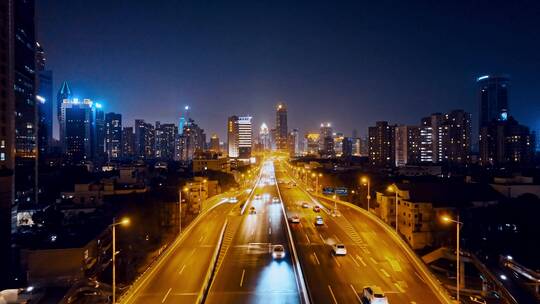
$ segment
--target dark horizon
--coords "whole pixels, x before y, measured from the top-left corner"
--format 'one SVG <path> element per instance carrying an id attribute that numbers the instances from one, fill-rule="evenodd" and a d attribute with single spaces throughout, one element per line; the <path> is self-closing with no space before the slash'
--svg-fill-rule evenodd
<path id="1" fill-rule="evenodd" d="M 540 79 L 536 76 L 540 66 L 540 17 L 540 3 L 517 4 L 500 1 L 484 1 L 452 3 L 348 4 L 339 5 L 314 2 L 303 4 L 245 2 L 234 6 L 199 2 L 169 3 L 158 6 L 146 3 L 95 1 L 91 3 L 64 1 L 42 1 L 37 4 L 38 38 L 47 53 L 47 68 L 54 71 L 54 95 L 65 79 L 77 96 L 104 102 L 106 110 L 122 113 L 124 125 L 131 125 L 137 117 L 153 123 L 157 120 L 177 123 L 181 109 L 187 104 L 192 107 L 192 116 L 209 134 L 216 133 L 224 140 L 227 116 L 234 114 L 254 116 L 254 132 L 264 120 L 272 128 L 275 124 L 274 108 L 278 101 L 287 103 L 289 114 L 289 129 L 298 128 L 302 133 L 318 129 L 319 122 L 331 120 L 336 130 L 348 135 L 356 128 L 363 137 L 377 119 L 400 124 L 418 124 L 421 117 L 437 112 L 463 109 L 473 114 L 473 133 L 476 137 L 478 105 L 476 78 L 485 74 L 507 74 L 511 77 L 510 114 L 533 130 L 540 130 Z"/>

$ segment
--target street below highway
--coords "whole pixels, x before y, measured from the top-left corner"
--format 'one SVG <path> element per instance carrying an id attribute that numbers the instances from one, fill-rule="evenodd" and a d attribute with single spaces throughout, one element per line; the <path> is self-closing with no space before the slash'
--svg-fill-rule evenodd
<path id="1" fill-rule="evenodd" d="M 267 162 L 262 167 L 261 178 L 252 198 L 248 203 L 244 215 L 239 218 L 240 222 L 231 244 L 227 249 L 225 257 L 219 266 L 209 293 L 206 303 L 300 303 L 295 273 L 291 260 L 290 250 L 286 233 L 286 225 L 280 201 L 272 202 L 272 198 L 277 198 L 278 194 L 275 182 L 273 162 Z M 285 247 L 286 256 L 282 259 L 273 259 L 272 254 L 272 246 L 280 244 Z M 249 212 L 250 206 L 255 208 L 255 215 Z"/>
<path id="2" fill-rule="evenodd" d="M 390 303 L 441 303 L 414 268 L 404 252 L 381 227 L 361 213 L 350 208 L 338 207 L 341 215 L 334 217 L 328 212 L 334 205 L 324 202 L 321 212 L 314 212 L 312 207 L 319 203 L 298 186 L 292 186 L 287 182 L 292 181 L 284 170 L 284 166 L 277 165 L 276 175 L 281 192 L 288 217 L 297 215 L 301 218 L 300 223 L 291 224 L 296 246 L 313 303 L 359 303 L 364 286 L 377 286 L 384 291 Z M 345 244 L 347 251 L 346 256 L 335 256 L 332 252 L 332 245 L 338 243 Z M 315 218 L 318 214 L 323 217 L 324 225 L 315 226 Z M 308 202 L 309 208 L 302 208 L 302 202 Z"/>

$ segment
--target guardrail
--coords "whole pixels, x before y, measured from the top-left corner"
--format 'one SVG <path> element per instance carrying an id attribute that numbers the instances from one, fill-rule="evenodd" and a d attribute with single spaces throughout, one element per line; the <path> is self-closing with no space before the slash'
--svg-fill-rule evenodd
<path id="1" fill-rule="evenodd" d="M 196 302 L 197 303 L 201 304 L 205 302 L 207 295 L 215 274 L 217 259 L 218 261 L 218 256 L 221 249 L 225 232 L 229 220 L 226 220 L 221 230 L 219 239 L 216 245 L 212 258 L 210 265 L 205 276 L 204 282 L 198 295 Z"/>
<path id="2" fill-rule="evenodd" d="M 308 304 L 311 303 L 311 294 L 308 289 L 303 272 L 302 268 L 299 262 L 298 256 L 295 245 L 294 238 L 293 238 L 286 212 L 283 203 L 283 199 L 281 195 L 281 192 L 279 188 L 279 183 L 276 183 L 276 186 L 281 203 L 281 208 L 285 219 L 287 234 L 288 241 L 292 251 L 291 258 L 297 276 L 295 276 L 299 290 L 301 291 L 301 295 L 302 303 Z"/>
<path id="3" fill-rule="evenodd" d="M 401 237 L 383 221 L 375 215 L 353 204 L 343 201 L 327 197 L 322 195 L 310 193 L 301 187 L 301 190 L 305 192 L 310 198 L 316 197 L 343 205 L 361 213 L 380 226 L 400 246 L 407 255 L 409 259 L 420 272 L 420 273 L 429 284 L 427 284 L 437 297 L 442 303 L 452 304 L 456 302 L 450 297 L 448 292 L 415 253 Z M 299 186 L 304 183 L 298 181 L 286 171 L 290 178 L 296 181 Z"/>
<path id="4" fill-rule="evenodd" d="M 155 273 L 171 253 L 186 237 L 193 228 L 195 226 L 209 213 L 214 209 L 223 204 L 227 202 L 224 200 L 220 200 L 216 204 L 199 214 L 182 232 L 165 250 L 153 263 L 132 283 L 130 288 L 124 293 L 120 297 L 117 302 L 121 304 L 124 303 L 130 303 L 133 297 L 139 290 Z"/>

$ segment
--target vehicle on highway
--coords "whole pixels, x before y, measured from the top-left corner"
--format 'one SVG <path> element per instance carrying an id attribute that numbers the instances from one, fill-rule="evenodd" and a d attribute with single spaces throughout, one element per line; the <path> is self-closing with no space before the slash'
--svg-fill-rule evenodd
<path id="1" fill-rule="evenodd" d="M 485 304 L 487 303 L 486 300 L 479 296 L 469 296 L 469 299 L 471 303 Z"/>
<path id="2" fill-rule="evenodd" d="M 312 187 L 311 189 L 310 187 L 306 189 L 308 192 L 313 192 L 314 191 Z"/>
<path id="3" fill-rule="evenodd" d="M 260 200 L 261 199 L 261 195 L 258 194 L 254 196 L 254 200 Z"/>
<path id="4" fill-rule="evenodd" d="M 278 197 L 273 197 L 272 199 L 272 203 L 279 203 L 280 201 Z"/>
<path id="5" fill-rule="evenodd" d="M 255 207 L 251 206 L 249 209 L 249 214 L 256 214 L 256 210 Z"/>
<path id="6" fill-rule="evenodd" d="M 344 244 L 335 244 L 332 246 L 332 250 L 335 255 L 345 255 L 347 254 L 347 250 Z"/>
<path id="7" fill-rule="evenodd" d="M 313 207 L 313 211 L 316 212 L 320 212 L 321 210 L 320 206 L 316 205 L 314 206 Z"/>
<path id="8" fill-rule="evenodd" d="M 281 259 L 285 257 L 285 249 L 283 245 L 274 245 L 272 249 L 272 257 L 275 259 Z"/>
<path id="9" fill-rule="evenodd" d="M 300 217 L 297 215 L 295 215 L 291 217 L 291 222 L 294 223 L 300 223 Z"/>
<path id="10" fill-rule="evenodd" d="M 230 197 L 228 200 L 229 203 L 237 203 L 238 201 L 239 200 L 235 197 Z"/>
<path id="11" fill-rule="evenodd" d="M 309 208 L 309 204 L 307 202 L 303 202 L 302 204 L 302 208 Z"/>
<path id="12" fill-rule="evenodd" d="M 385 295 L 379 287 L 373 286 L 367 286 L 363 288 L 363 296 L 366 301 L 367 299 L 367 303 L 372 304 L 389 304 L 387 297 Z"/>
<path id="13" fill-rule="evenodd" d="M 321 216 L 317 216 L 315 220 L 315 224 L 318 225 L 324 225 L 324 222 L 322 217 Z"/>

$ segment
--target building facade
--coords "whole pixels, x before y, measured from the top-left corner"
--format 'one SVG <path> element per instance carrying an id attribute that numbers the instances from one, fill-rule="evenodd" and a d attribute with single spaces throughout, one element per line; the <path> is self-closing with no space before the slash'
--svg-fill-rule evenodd
<path id="1" fill-rule="evenodd" d="M 105 149 L 109 160 L 115 160 L 121 158 L 122 154 L 122 115 L 118 113 L 110 112 L 105 115 Z"/>
<path id="2" fill-rule="evenodd" d="M 287 145 L 288 139 L 288 134 L 287 113 L 287 109 L 284 103 L 280 103 L 277 105 L 276 112 L 276 146 L 278 150 L 282 151 L 286 151 L 288 147 Z"/>
<path id="3" fill-rule="evenodd" d="M 383 166 L 393 166 L 395 163 L 395 126 L 389 124 L 385 121 L 378 121 L 374 127 L 369 127 L 368 132 L 369 160 L 372 165 Z"/>

